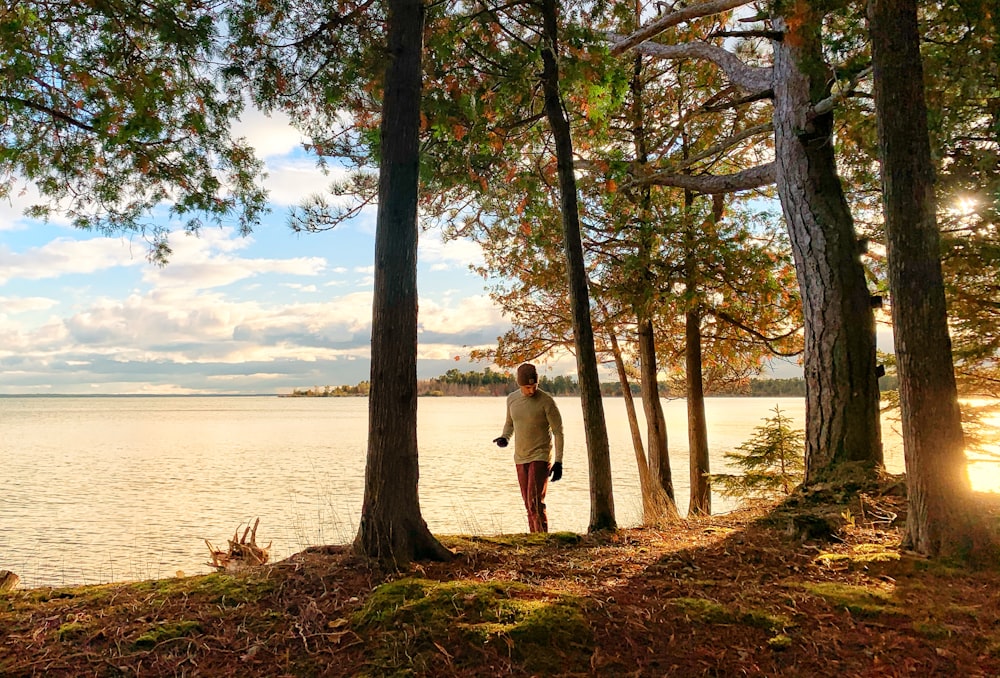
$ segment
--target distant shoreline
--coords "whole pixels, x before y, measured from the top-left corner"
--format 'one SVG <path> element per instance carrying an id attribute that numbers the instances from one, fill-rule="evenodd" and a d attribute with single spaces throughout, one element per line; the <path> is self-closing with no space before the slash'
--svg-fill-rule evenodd
<path id="1" fill-rule="evenodd" d="M 44 393 L 22 394 L 10 394 L 0 393 L 0 399 L 47 398 L 198 398 L 221 397 L 275 397 L 275 393 L 209 393 L 187 394 L 153 394 L 139 393 L 105 394 Z"/>

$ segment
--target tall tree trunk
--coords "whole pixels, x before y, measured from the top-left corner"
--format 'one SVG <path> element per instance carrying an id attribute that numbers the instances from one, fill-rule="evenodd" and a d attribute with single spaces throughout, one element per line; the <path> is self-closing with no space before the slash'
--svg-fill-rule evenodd
<path id="1" fill-rule="evenodd" d="M 388 4 L 388 46 L 381 128 L 382 159 L 379 180 L 379 201 L 376 229 L 369 434 L 363 505 L 355 547 L 363 555 L 400 565 L 415 559 L 449 559 L 452 554 L 433 537 L 421 515 L 418 497 L 417 412 L 416 367 L 417 345 L 417 288 L 416 284 L 418 171 L 419 163 L 418 139 L 421 93 L 421 62 L 424 10 L 421 0 L 391 0 Z"/>
<path id="2" fill-rule="evenodd" d="M 651 186 L 644 186 L 639 189 L 638 199 L 640 232 L 638 238 L 637 255 L 642 270 L 639 297 L 634 306 L 636 316 L 637 340 L 640 365 L 641 396 L 647 427 L 648 460 L 651 476 L 666 494 L 673 506 L 672 512 L 676 514 L 675 496 L 669 457 L 668 435 L 658 385 L 658 371 L 652 308 L 655 284 L 650 270 L 655 237 L 653 231 Z M 630 88 L 632 95 L 632 106 L 631 110 L 633 143 L 639 172 L 644 172 L 648 163 L 648 152 L 645 125 L 644 85 L 642 77 L 642 55 L 635 54 Z M 636 21 L 641 14 L 641 7 L 636 7 Z"/>
<path id="3" fill-rule="evenodd" d="M 609 443 L 600 386 L 595 345 L 589 305 L 589 295 L 578 209 L 572 142 L 569 123 L 562 105 L 557 58 L 558 30 L 558 8 L 556 0 L 542 0 L 543 33 L 541 54 L 543 61 L 542 85 L 544 94 L 544 110 L 555 141 L 568 280 L 584 424 L 588 451 L 591 502 L 590 531 L 616 528 L 612 487 Z"/>
<path id="4" fill-rule="evenodd" d="M 686 311 L 686 391 L 688 423 L 690 485 L 689 515 L 711 515 L 711 493 L 709 479 L 710 466 L 702 370 L 701 315 L 698 308 L 694 307 Z"/>
<path id="5" fill-rule="evenodd" d="M 704 399 L 700 295 L 695 254 L 695 234 L 688 213 L 694 199 L 690 191 L 685 191 L 685 281 L 689 307 L 685 315 L 685 365 L 687 413 L 688 425 L 690 490 L 689 515 L 711 515 L 711 492 L 709 480 L 710 464 L 705 403 Z M 713 195 L 713 223 L 721 220 L 724 194 Z"/>
<path id="6" fill-rule="evenodd" d="M 637 414 L 629 378 L 615 333 L 609 330 L 609 336 L 616 367 L 623 392 L 639 477 L 643 511 L 643 524 L 647 526 L 659 526 L 676 521 L 679 517 L 675 503 L 653 476 L 648 463 L 637 418 Z"/>
<path id="7" fill-rule="evenodd" d="M 806 384 L 806 483 L 811 483 L 853 461 L 865 472 L 881 466 L 883 461 L 879 427 L 874 320 L 855 230 L 836 168 L 832 135 L 833 117 L 831 113 L 814 114 L 813 105 L 830 95 L 831 74 L 823 59 L 820 40 L 821 16 L 809 3 L 795 3 L 796 16 L 774 18 L 774 28 L 784 32 L 784 40 L 774 41 L 774 118 L 778 192 L 789 231 L 803 303 L 805 327 L 804 373 Z"/>
<path id="8" fill-rule="evenodd" d="M 973 509 L 948 329 L 934 191 L 934 172 L 931 160 L 915 0 L 870 0 L 868 9 L 872 42 L 876 109 L 883 188 L 883 201 L 888 247 L 888 269 L 898 375 L 909 505 L 906 540 L 911 548 L 926 555 L 963 556 L 984 546 L 986 535 Z"/>

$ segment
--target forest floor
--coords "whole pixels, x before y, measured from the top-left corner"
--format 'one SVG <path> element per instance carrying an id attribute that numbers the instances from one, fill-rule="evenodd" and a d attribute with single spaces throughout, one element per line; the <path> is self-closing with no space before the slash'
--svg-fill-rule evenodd
<path id="1" fill-rule="evenodd" d="M 558 534 L 441 538 L 458 556 L 453 562 L 415 564 L 405 571 L 380 571 L 342 547 L 320 547 L 238 575 L 220 574 L 93 586 L 15 590 L 0 595 L 0 676 L 467 676 L 1000 676 L 1000 569 L 996 563 L 974 569 L 922 558 L 899 548 L 906 501 L 897 492 L 860 493 L 844 503 L 765 505 L 669 526 L 590 535 Z M 983 495 L 981 509 L 997 523 L 997 495 Z M 832 531 L 808 528 L 829 520 Z M 820 537 L 803 540 L 803 525 Z"/>

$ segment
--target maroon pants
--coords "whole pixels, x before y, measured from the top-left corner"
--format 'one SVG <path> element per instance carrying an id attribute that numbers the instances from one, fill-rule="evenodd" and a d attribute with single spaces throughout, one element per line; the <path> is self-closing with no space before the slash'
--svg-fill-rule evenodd
<path id="1" fill-rule="evenodd" d="M 545 461 L 536 461 L 523 464 L 516 464 L 518 479 L 523 500 L 527 512 L 530 532 L 548 532 L 548 528 L 545 499 L 549 474 L 549 464 Z"/>

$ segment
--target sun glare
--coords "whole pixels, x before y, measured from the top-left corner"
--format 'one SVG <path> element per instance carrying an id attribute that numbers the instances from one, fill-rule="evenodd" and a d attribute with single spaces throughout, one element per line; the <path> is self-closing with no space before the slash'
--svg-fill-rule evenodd
<path id="1" fill-rule="evenodd" d="M 1000 459 L 970 459 L 968 466 L 968 472 L 971 486 L 974 491 L 981 492 L 991 492 L 996 493 L 1000 492 Z M 1000 449 L 998 449 L 996 454 L 1000 455 Z"/>
<path id="2" fill-rule="evenodd" d="M 1000 444 L 985 444 L 981 450 L 968 453 L 968 474 L 973 491 L 1000 493 Z M 994 409 L 981 421 L 984 425 L 1000 432 L 1000 411 Z M 986 405 L 997 406 L 996 401 L 977 399 L 970 399 L 963 402 L 974 407 L 982 407 Z"/>
<path id="3" fill-rule="evenodd" d="M 951 207 L 948 211 L 954 216 L 959 218 L 969 216 L 974 213 L 978 205 L 978 202 L 976 198 L 968 196 L 961 196 L 956 199 Z"/>

